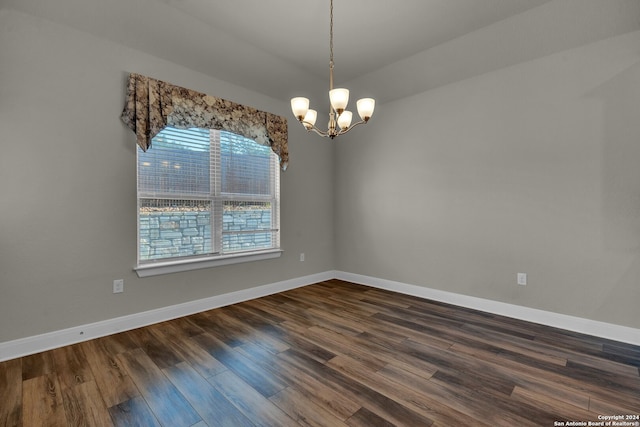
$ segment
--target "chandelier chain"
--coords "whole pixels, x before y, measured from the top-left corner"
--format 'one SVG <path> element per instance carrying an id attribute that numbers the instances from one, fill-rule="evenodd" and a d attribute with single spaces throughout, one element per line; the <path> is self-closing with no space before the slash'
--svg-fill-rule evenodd
<path id="1" fill-rule="evenodd" d="M 333 0 L 331 0 L 330 3 L 330 65 L 332 69 L 333 67 L 334 62 L 333 59 L 334 56 L 333 51 Z"/>

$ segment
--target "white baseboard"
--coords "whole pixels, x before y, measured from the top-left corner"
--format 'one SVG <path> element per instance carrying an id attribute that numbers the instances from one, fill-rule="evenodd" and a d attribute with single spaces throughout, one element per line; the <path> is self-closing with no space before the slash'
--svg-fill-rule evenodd
<path id="1" fill-rule="evenodd" d="M 373 277 L 339 271 L 335 271 L 335 278 L 355 283 L 415 296 L 513 318 L 554 327 L 585 334 L 636 345 L 640 345 L 640 329 L 622 326 L 536 309 L 464 295 Z"/>
<path id="2" fill-rule="evenodd" d="M 11 341 L 0 343 L 0 362 L 92 339 L 149 325 L 248 300 L 253 299 L 335 278 L 355 283 L 415 296 L 541 324 L 636 345 L 640 345 L 640 330 L 628 327 L 586 319 L 474 297 L 373 277 L 338 271 L 328 271 L 319 273 L 189 302 L 98 322 Z"/>
<path id="3" fill-rule="evenodd" d="M 198 300 L 111 319 L 11 341 L 0 343 L 0 362 L 92 339 L 153 324 L 248 300 L 257 298 L 334 278 L 336 274 L 332 271 L 320 273 L 269 284 Z"/>

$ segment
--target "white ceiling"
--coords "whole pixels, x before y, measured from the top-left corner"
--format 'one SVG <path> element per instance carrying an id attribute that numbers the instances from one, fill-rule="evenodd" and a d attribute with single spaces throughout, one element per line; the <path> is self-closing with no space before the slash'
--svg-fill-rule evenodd
<path id="1" fill-rule="evenodd" d="M 334 0 L 334 51 L 336 84 L 352 84 L 383 102 L 392 100 L 445 83 L 579 44 L 594 39 L 640 28 L 640 0 Z M 325 91 L 328 85 L 329 39 L 329 0 L 0 0 L 0 5 L 52 20 L 186 66 L 190 68 L 283 100 L 299 94 L 311 96 Z"/>
<path id="2" fill-rule="evenodd" d="M 503 19 L 549 1 L 545 0 L 402 0 L 398 1 L 382 0 L 334 0 L 334 45 L 336 69 L 342 79 L 346 81 Z M 158 0 L 208 24 L 313 74 L 321 73 L 324 78 L 328 72 L 329 50 L 329 0 L 236 0 L 222 3 L 209 0 Z"/>

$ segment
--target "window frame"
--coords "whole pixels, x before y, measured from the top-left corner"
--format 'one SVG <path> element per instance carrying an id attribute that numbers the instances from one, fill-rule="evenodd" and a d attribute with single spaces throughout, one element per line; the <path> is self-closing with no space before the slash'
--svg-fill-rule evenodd
<path id="1" fill-rule="evenodd" d="M 270 195 L 253 195 L 226 193 L 221 192 L 221 133 L 227 131 L 211 129 L 210 143 L 211 154 L 215 159 L 210 165 L 210 178 L 211 186 L 209 196 L 205 199 L 211 203 L 210 221 L 211 231 L 211 253 L 198 255 L 141 260 L 141 223 L 140 219 L 141 209 L 141 200 L 157 198 L 161 199 L 190 200 L 203 200 L 203 198 L 183 193 L 174 193 L 163 195 L 141 192 L 138 183 L 140 176 L 140 149 L 136 150 L 136 199 L 137 211 L 136 238 L 137 250 L 136 265 L 134 269 L 139 277 L 145 277 L 213 267 L 232 264 L 271 259 L 280 257 L 282 252 L 280 245 L 280 176 L 281 172 L 278 156 L 271 152 L 269 160 L 270 164 Z M 271 203 L 271 228 L 268 232 L 273 232 L 275 240 L 270 248 L 223 253 L 223 211 L 224 203 L 229 201 L 236 202 L 258 202 L 267 201 Z"/>

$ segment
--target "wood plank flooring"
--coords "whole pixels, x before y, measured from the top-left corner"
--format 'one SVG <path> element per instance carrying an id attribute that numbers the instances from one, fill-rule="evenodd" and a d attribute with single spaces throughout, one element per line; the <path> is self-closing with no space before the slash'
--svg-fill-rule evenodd
<path id="1" fill-rule="evenodd" d="M 598 422 L 598 416 L 628 416 L 627 425 L 640 425 L 640 347 L 588 336 L 336 280 L 333 280 L 123 333 L 0 363 L 0 426 L 149 426 L 184 427 L 229 426 L 557 426 L 569 422 Z"/>

